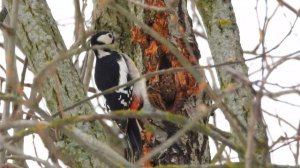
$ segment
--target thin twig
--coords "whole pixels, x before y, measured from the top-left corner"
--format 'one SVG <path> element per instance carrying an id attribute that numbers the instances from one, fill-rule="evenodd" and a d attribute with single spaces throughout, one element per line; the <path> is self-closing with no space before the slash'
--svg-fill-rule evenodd
<path id="1" fill-rule="evenodd" d="M 2 138 L 4 137 L 0 137 L 0 142 L 3 147 L 4 148 L 12 154 L 14 154 L 8 158 L 15 158 L 27 160 L 32 160 L 40 163 L 46 166 L 47 167 L 52 168 L 56 168 L 53 166 L 48 162 L 41 159 L 24 154 L 23 151 L 10 145 L 11 144 L 6 143 L 4 139 Z"/>
<path id="2" fill-rule="evenodd" d="M 296 143 L 296 148 L 295 161 L 296 165 L 299 165 L 299 160 L 300 146 L 300 120 L 299 122 L 297 132 L 298 139 Z"/>
<path id="3" fill-rule="evenodd" d="M 6 92 L 9 93 L 15 93 L 19 82 L 18 77 L 16 64 L 15 51 L 15 38 L 16 40 L 15 33 L 13 33 L 7 33 L 7 44 L 5 48 L 6 56 Z M 13 2 L 12 9 L 11 13 L 10 28 L 12 28 L 14 32 L 17 24 L 18 8 L 19 1 L 17 0 Z M 4 120 L 8 119 L 9 115 L 10 108 L 10 102 L 6 101 L 4 107 L 5 105 L 2 116 L 2 120 Z"/>
<path id="4" fill-rule="evenodd" d="M 284 6 L 294 13 L 298 16 L 300 16 L 300 10 L 297 11 L 297 10 L 283 0 L 277 0 L 279 4 Z"/>
<path id="5" fill-rule="evenodd" d="M 12 2 L 12 6 L 10 18 L 10 29 L 12 29 L 12 32 L 6 32 L 6 35 L 7 45 L 5 45 L 5 49 L 6 71 L 6 87 L 5 92 L 8 93 L 17 93 L 17 88 L 19 84 L 17 69 L 16 65 L 15 48 L 15 44 L 16 38 L 15 33 L 17 25 L 18 17 L 18 12 L 19 0 L 15 0 Z M 1 121 L 7 121 L 10 116 L 10 110 L 11 102 L 7 100 L 7 101 L 4 102 L 3 112 L 2 114 Z M 4 164 L 6 162 L 5 159 L 6 151 L 4 151 L 6 150 L 0 151 L 0 164 Z M 1 143 L 0 148 L 5 148 L 4 144 Z M 2 134 L 2 132 L 0 132 L 0 137 Z"/>
<path id="6" fill-rule="evenodd" d="M 86 62 L 83 77 L 83 83 L 85 90 L 88 90 L 91 77 L 92 73 L 93 66 L 94 60 L 95 57 L 94 57 L 92 52 L 90 51 L 89 51 L 86 53 L 87 57 L 85 58 Z"/>
<path id="7" fill-rule="evenodd" d="M 276 113 L 276 115 L 269 112 L 265 110 L 262 110 L 264 113 L 268 115 L 278 119 L 278 120 L 283 122 L 295 130 L 296 130 L 298 129 L 289 122 L 278 115 Z"/>

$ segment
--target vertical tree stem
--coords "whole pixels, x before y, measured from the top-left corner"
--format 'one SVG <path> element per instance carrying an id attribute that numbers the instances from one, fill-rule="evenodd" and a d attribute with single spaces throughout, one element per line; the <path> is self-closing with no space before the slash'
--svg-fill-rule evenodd
<path id="1" fill-rule="evenodd" d="M 5 49 L 6 69 L 6 90 L 5 88 L 6 93 L 16 93 L 16 90 L 19 82 L 17 74 L 16 60 L 15 53 L 15 38 L 16 40 L 15 33 L 15 29 L 17 24 L 18 8 L 19 0 L 14 0 L 12 4 L 12 14 L 10 17 L 10 30 L 13 30 L 11 31 L 5 32 L 7 39 L 7 45 L 5 45 Z M 8 99 L 4 104 L 4 107 L 2 115 L 2 122 L 8 119 L 10 114 L 10 107 L 11 103 Z M 3 150 L 0 154 L 0 164 L 4 164 L 5 162 L 5 150 Z"/>

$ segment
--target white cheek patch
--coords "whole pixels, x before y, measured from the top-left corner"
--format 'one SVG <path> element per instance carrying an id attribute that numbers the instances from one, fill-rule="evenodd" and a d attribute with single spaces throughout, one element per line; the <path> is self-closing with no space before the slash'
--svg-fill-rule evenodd
<path id="1" fill-rule="evenodd" d="M 104 34 L 106 35 L 102 35 L 97 38 L 97 41 L 100 42 L 104 43 L 105 44 L 112 44 L 113 39 L 112 38 L 107 35 L 109 34 Z"/>

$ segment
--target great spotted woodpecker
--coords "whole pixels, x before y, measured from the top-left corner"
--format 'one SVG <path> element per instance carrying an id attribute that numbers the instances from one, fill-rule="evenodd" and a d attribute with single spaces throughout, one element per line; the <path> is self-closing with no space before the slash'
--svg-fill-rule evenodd
<path id="1" fill-rule="evenodd" d="M 93 49 L 96 59 L 95 72 L 94 76 L 96 85 L 99 90 L 103 91 L 112 87 L 124 84 L 131 80 L 135 79 L 140 77 L 139 71 L 133 62 L 128 55 L 106 48 L 97 49 L 97 46 L 101 46 L 115 43 L 115 35 L 111 32 L 99 32 L 91 37 L 91 46 L 96 48 Z M 116 110 L 127 110 L 125 109 L 137 110 L 147 99 L 145 80 L 140 80 L 131 86 L 127 86 L 119 89 L 109 94 L 104 95 L 106 102 L 105 108 L 108 112 L 112 112 Z M 115 120 L 120 129 L 128 138 L 133 154 L 138 157 L 142 154 L 142 149 L 141 128 L 137 119 L 133 118 L 126 119 L 121 119 Z"/>

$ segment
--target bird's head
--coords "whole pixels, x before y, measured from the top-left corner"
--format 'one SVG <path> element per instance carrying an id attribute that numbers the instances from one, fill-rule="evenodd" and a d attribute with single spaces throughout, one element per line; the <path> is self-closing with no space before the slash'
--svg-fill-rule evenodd
<path id="1" fill-rule="evenodd" d="M 114 36 L 113 32 L 103 31 L 101 32 L 99 32 L 93 35 L 90 40 L 90 43 L 92 47 L 98 47 L 102 46 L 105 47 L 106 48 L 93 48 L 93 50 L 95 54 L 96 57 L 100 59 L 111 54 L 111 50 L 108 46 L 108 49 L 107 47 L 102 45 L 109 45 L 114 44 L 115 40 L 115 36 Z"/>
<path id="2" fill-rule="evenodd" d="M 114 44 L 115 40 L 115 37 L 113 33 L 112 32 L 104 31 L 103 32 L 99 32 L 95 34 L 91 37 L 91 46 L 101 45 L 105 45 Z"/>

